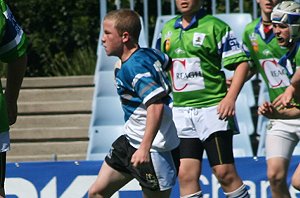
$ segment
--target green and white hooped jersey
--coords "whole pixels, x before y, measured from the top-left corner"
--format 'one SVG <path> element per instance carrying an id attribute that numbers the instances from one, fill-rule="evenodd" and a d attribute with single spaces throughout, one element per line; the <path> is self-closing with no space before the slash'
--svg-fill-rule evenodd
<path id="1" fill-rule="evenodd" d="M 263 25 L 260 17 L 246 26 L 243 37 L 243 47 L 249 57 L 253 60 L 255 69 L 259 72 L 268 86 L 269 93 L 271 102 L 279 95 L 284 92 L 286 88 L 290 83 L 290 78 L 287 74 L 287 71 L 292 71 L 291 62 L 288 61 L 286 68 L 278 64 L 279 59 L 287 53 L 287 48 L 280 47 L 273 33 L 267 37 L 263 30 Z"/>
<path id="2" fill-rule="evenodd" d="M 161 50 L 167 54 L 172 58 L 173 64 L 169 76 L 172 82 L 174 106 L 179 107 L 196 107 L 194 108 L 208 107 L 216 105 L 225 97 L 227 90 L 225 75 L 222 70 L 222 66 L 230 70 L 234 70 L 237 63 L 249 60 L 239 44 L 231 29 L 227 24 L 213 16 L 207 14 L 201 9 L 193 19 L 188 27 L 183 28 L 181 24 L 181 17 L 178 16 L 166 23 L 162 31 L 161 38 Z"/>
<path id="3" fill-rule="evenodd" d="M 17 23 L 13 15 L 3 0 L 0 0 L 0 7 L 1 11 L 0 18 L 0 60 L 7 63 L 25 55 L 27 48 L 27 42 L 26 37 L 21 27 Z M 0 83 L 0 132 L 4 132 L 9 130 L 7 110 L 5 99 L 2 90 L 1 81 Z"/>

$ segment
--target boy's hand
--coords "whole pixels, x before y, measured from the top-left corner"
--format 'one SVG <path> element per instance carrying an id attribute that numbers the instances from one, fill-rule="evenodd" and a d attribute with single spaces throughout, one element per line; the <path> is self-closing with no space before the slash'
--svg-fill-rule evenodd
<path id="1" fill-rule="evenodd" d="M 273 101 L 272 105 L 277 108 L 280 109 L 284 108 L 285 107 L 290 107 L 294 106 L 290 103 L 292 99 L 295 92 L 295 88 L 292 86 L 288 86 L 290 87 L 287 87 L 284 93 L 280 95 Z"/>
<path id="2" fill-rule="evenodd" d="M 220 102 L 218 106 L 217 111 L 219 115 L 219 119 L 223 120 L 224 119 L 228 119 L 228 117 L 231 117 L 235 115 L 235 101 L 227 98 L 226 96 L 225 98 L 223 98 L 221 102 Z"/>
<path id="3" fill-rule="evenodd" d="M 13 125 L 16 121 L 17 117 L 17 111 L 18 111 L 17 107 L 17 103 L 15 102 L 11 102 L 7 100 L 7 110 L 9 122 L 9 125 Z"/>
<path id="4" fill-rule="evenodd" d="M 149 152 L 150 151 L 146 150 L 140 148 L 132 155 L 131 162 L 132 163 L 134 167 L 136 167 L 141 164 L 145 163 L 150 162 L 150 159 Z"/>
<path id="5" fill-rule="evenodd" d="M 264 102 L 261 106 L 258 107 L 258 114 L 261 115 L 262 115 L 268 118 L 272 118 L 274 116 L 272 116 L 275 110 L 277 110 L 271 105 L 272 104 L 268 102 Z"/>

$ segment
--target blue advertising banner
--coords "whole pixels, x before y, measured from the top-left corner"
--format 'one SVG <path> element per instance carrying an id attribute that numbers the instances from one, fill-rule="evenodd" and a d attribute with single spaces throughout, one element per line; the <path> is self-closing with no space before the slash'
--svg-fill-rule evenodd
<path id="1" fill-rule="evenodd" d="M 102 161 L 61 161 L 57 162 L 37 162 L 9 163 L 7 164 L 6 187 L 6 193 L 8 198 L 59 198 L 78 198 L 87 197 L 87 193 L 89 188 L 96 178 L 100 167 L 101 167 Z M 236 165 L 239 174 L 249 188 L 249 192 L 253 198 L 264 198 L 271 197 L 269 186 L 266 175 L 266 164 L 264 158 L 236 158 Z M 204 162 L 202 174 L 199 180 L 203 190 L 204 198 L 213 198 L 224 197 L 219 184 L 211 172 L 207 159 L 204 159 Z M 129 198 L 142 197 L 139 183 L 133 180 L 113 195 L 113 198 Z M 293 156 L 289 169 L 288 180 L 290 184 L 291 177 L 298 164 L 300 161 L 300 156 Z M 171 198 L 179 198 L 179 193 L 178 182 L 172 191 Z M 291 197 L 300 197 L 300 192 L 295 190 L 293 187 L 290 187 Z"/>

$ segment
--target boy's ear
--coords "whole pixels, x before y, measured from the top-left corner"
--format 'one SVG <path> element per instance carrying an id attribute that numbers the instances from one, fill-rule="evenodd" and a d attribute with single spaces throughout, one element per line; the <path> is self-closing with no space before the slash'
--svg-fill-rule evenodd
<path id="1" fill-rule="evenodd" d="M 122 38 L 123 42 L 128 42 L 129 40 L 129 36 L 130 36 L 128 32 L 124 32 L 122 35 Z"/>
<path id="2" fill-rule="evenodd" d="M 129 37 L 129 33 L 128 32 L 124 32 L 122 35 L 122 37 L 123 39 Z"/>

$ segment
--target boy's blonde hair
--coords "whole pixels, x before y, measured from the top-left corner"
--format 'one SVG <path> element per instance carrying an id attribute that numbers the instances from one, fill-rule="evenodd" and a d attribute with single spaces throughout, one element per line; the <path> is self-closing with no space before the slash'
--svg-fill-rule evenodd
<path id="1" fill-rule="evenodd" d="M 104 18 L 104 20 L 110 20 L 114 21 L 115 27 L 121 37 L 124 32 L 128 32 L 132 40 L 137 43 L 139 39 L 139 37 L 141 30 L 141 24 L 140 17 L 138 13 L 132 10 L 128 9 L 121 9 L 117 10 L 114 10 L 109 12 Z"/>

